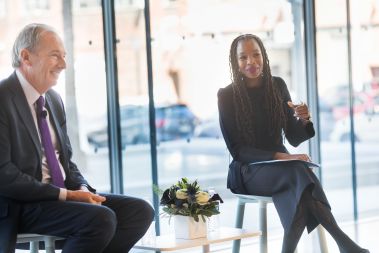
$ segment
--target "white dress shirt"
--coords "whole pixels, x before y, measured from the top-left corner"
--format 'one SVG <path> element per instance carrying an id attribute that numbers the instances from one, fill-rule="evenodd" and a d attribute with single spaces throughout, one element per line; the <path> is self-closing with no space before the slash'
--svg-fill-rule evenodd
<path id="1" fill-rule="evenodd" d="M 41 141 L 41 136 L 39 130 L 36 112 L 36 102 L 41 95 L 37 92 L 33 86 L 27 81 L 19 70 L 16 70 L 16 74 L 19 80 L 27 100 L 39 137 Z M 52 125 L 51 124 L 48 110 L 46 110 L 47 114 L 46 118 L 48 123 L 49 128 L 53 146 L 54 147 L 56 156 L 62 173 L 63 179 L 65 179 L 66 175 L 62 165 L 59 159 L 60 152 L 56 134 Z M 51 183 L 50 171 L 48 167 L 46 157 L 42 146 L 41 144 L 43 153 L 42 158 L 42 183 Z M 60 192 L 59 197 L 60 200 L 66 200 L 67 190 L 63 188 L 60 188 Z M 45 93 L 41 96 L 45 97 Z"/>

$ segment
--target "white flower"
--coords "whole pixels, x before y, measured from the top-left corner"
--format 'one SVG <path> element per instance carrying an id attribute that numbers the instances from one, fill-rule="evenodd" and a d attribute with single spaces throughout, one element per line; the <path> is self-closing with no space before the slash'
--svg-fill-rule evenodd
<path id="1" fill-rule="evenodd" d="M 183 200 L 188 198 L 188 195 L 186 190 L 184 189 L 180 189 L 176 191 L 176 198 L 179 199 Z"/>
<path id="2" fill-rule="evenodd" d="M 204 205 L 208 203 L 210 197 L 208 193 L 203 191 L 198 191 L 200 192 L 196 193 L 196 202 L 201 205 Z"/>

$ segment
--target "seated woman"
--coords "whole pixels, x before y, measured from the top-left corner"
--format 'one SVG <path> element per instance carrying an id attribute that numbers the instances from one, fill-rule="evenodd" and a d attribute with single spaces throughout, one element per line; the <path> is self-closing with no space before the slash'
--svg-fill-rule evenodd
<path id="1" fill-rule="evenodd" d="M 274 204 L 277 210 L 284 229 L 284 237 L 282 247 L 282 253 L 292 253 L 296 248 L 298 242 L 306 226 L 309 234 L 317 225 L 322 224 L 337 242 L 340 252 L 347 253 L 368 253 L 369 251 L 360 247 L 349 238 L 338 226 L 331 212 L 331 208 L 318 179 L 304 161 L 310 161 L 308 154 L 289 154 L 283 143 L 283 133 L 290 144 L 296 146 L 314 136 L 315 132 L 310 117 L 307 105 L 302 103 L 298 105 L 292 104 L 289 92 L 283 79 L 271 75 L 268 57 L 262 41 L 255 35 L 248 34 L 239 36 L 232 42 L 229 56 L 232 79 L 232 84 L 218 91 L 218 104 L 221 129 L 227 146 L 233 158 L 228 175 L 228 188 L 235 193 L 268 196 L 272 196 Z M 261 164 L 250 164 L 267 160 L 297 160 L 277 163 Z"/>

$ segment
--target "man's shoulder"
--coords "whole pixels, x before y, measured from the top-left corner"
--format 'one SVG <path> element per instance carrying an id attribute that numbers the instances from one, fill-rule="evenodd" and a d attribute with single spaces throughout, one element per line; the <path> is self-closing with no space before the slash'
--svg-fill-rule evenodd
<path id="1" fill-rule="evenodd" d="M 0 80 L 0 95 L 1 101 L 4 101 L 11 96 L 8 95 L 12 92 L 13 87 L 14 89 L 16 84 L 17 79 L 15 76 L 15 74 L 13 74 L 8 77 L 4 79 Z"/>
<path id="2" fill-rule="evenodd" d="M 53 89 L 49 89 L 46 93 L 51 99 L 60 100 L 61 100 L 61 97 L 58 92 Z"/>
<path id="3" fill-rule="evenodd" d="M 12 74 L 6 78 L 5 78 L 1 80 L 0 81 L 0 88 L 1 90 L 8 89 L 6 88 L 10 85 L 14 85 L 12 84 L 18 79 L 15 79 L 16 77 L 14 73 Z"/>

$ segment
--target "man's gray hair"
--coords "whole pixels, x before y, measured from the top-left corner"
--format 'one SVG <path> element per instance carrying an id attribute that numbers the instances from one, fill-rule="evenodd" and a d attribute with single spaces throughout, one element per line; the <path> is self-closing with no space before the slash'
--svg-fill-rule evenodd
<path id="1" fill-rule="evenodd" d="M 26 49 L 32 52 L 35 50 L 39 42 L 41 34 L 44 32 L 52 32 L 56 34 L 56 32 L 53 28 L 49 26 L 44 24 L 32 23 L 33 24 L 26 25 L 21 31 L 18 35 L 14 43 L 12 51 L 12 65 L 15 69 L 16 68 L 20 67 L 21 63 L 21 56 L 20 54 L 23 49 Z"/>

